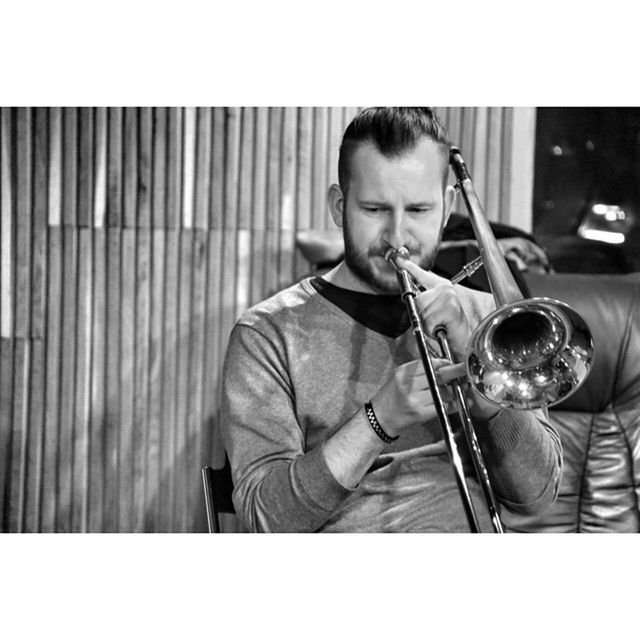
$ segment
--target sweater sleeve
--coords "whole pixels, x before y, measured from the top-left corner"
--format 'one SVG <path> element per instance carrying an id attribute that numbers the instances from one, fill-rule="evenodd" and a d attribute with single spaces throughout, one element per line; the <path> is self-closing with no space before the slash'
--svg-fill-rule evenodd
<path id="1" fill-rule="evenodd" d="M 559 436 L 549 421 L 546 411 L 520 411 L 503 409 L 496 417 L 486 423 L 481 423 L 476 431 L 496 497 L 510 511 L 530 515 L 541 512 L 553 503 L 557 496 L 562 475 L 562 450 Z"/>
<path id="2" fill-rule="evenodd" d="M 305 453 L 304 435 L 295 415 L 295 398 L 286 364 L 286 355 L 276 338 L 270 339 L 252 327 L 237 324 L 231 335 L 223 372 L 221 420 L 221 433 L 231 463 L 234 485 L 233 502 L 240 520 L 251 531 L 311 532 L 317 530 L 352 491 L 337 482 L 327 466 L 321 445 Z"/>

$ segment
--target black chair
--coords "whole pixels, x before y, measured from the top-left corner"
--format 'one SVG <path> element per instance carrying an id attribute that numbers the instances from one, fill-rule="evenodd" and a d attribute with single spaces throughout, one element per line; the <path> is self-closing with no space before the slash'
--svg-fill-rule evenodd
<path id="1" fill-rule="evenodd" d="M 220 533 L 219 513 L 236 513 L 232 500 L 233 485 L 228 457 L 225 457 L 225 465 L 220 469 L 215 469 L 209 466 L 202 467 L 202 479 L 204 492 L 206 511 L 209 533 Z"/>

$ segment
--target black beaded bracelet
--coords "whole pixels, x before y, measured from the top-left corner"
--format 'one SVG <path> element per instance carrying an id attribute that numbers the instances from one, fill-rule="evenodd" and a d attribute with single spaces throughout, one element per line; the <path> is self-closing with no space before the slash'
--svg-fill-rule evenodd
<path id="1" fill-rule="evenodd" d="M 398 439 L 400 436 L 391 437 L 384 431 L 382 427 L 378 421 L 373 409 L 371 402 L 366 402 L 364 406 L 367 417 L 370 424 L 373 430 L 380 439 L 386 443 L 390 443 Z"/>

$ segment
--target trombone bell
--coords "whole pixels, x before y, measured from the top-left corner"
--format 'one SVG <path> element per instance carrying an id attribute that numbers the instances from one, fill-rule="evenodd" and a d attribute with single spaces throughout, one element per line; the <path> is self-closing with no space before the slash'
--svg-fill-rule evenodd
<path id="1" fill-rule="evenodd" d="M 473 334 L 467 361 L 469 381 L 485 398 L 502 407 L 527 410 L 554 405 L 570 395 L 582 384 L 591 367 L 594 351 L 590 330 L 580 315 L 564 303 L 546 298 L 534 298 L 518 301 L 502 306 L 482 321 Z"/>

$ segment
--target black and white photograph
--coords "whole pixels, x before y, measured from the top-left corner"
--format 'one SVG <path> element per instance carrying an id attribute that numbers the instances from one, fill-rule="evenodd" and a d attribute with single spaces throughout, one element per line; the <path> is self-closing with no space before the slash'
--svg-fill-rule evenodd
<path id="1" fill-rule="evenodd" d="M 11 91 L 0 102 L 0 527 L 14 582 L 9 601 L 29 589 L 28 576 L 41 573 L 40 597 L 66 573 L 75 590 L 102 581 L 115 610 L 135 617 L 125 637 L 196 636 L 195 619 L 211 617 L 210 599 L 231 603 L 223 629 L 235 637 L 303 632 L 297 622 L 285 625 L 279 615 L 303 616 L 307 603 L 334 595 L 333 631 L 314 629 L 312 637 L 414 635 L 424 600 L 447 602 L 441 627 L 467 607 L 462 637 L 488 604 L 467 596 L 488 580 L 502 590 L 514 580 L 505 608 L 517 608 L 519 587 L 552 577 L 554 597 L 566 575 L 583 587 L 603 579 L 583 559 L 617 566 L 634 549 L 640 522 L 640 100 L 613 94 L 597 39 L 584 41 L 591 64 L 587 71 L 572 62 L 561 23 L 551 38 L 535 20 L 529 39 L 549 46 L 516 63 L 506 52 L 518 39 L 510 29 L 477 59 L 453 27 L 442 50 L 458 53 L 441 65 L 428 37 L 423 64 L 396 83 L 391 70 L 403 67 L 399 44 L 370 58 L 365 13 L 340 26 L 324 11 L 326 57 L 295 59 L 304 32 L 288 29 L 288 42 L 265 34 L 266 5 L 252 13 L 228 7 L 223 14 L 251 23 L 252 31 L 209 43 L 204 18 L 167 13 L 200 37 L 172 42 L 164 24 L 138 38 L 127 20 L 122 62 L 95 50 L 95 61 L 61 41 L 57 54 L 73 87 L 47 72 L 35 83 L 32 69 L 48 65 L 35 44 L 23 61 L 31 72 L 9 71 Z M 358 623 L 354 610 L 369 606 L 380 616 L 385 602 L 412 610 L 398 621 Z M 173 617 L 148 619 L 127 605 L 141 593 Z M 610 593 L 593 629 L 622 630 L 603 614 L 617 604 Z M 455 90 L 437 86 L 446 67 L 455 77 Z M 424 592 L 409 586 L 431 574 Z M 177 603 L 197 613 L 180 619 Z M 518 617 L 502 631 L 517 636 Z M 50 7 L 35 20 L 43 30 Z M 553 74 L 553 61 L 571 73 Z M 569 25 L 585 17 L 568 12 Z M 76 42 L 89 47 L 88 30 Z M 144 35 L 158 48 L 143 49 Z M 548 606 L 562 612 L 561 598 Z"/>

